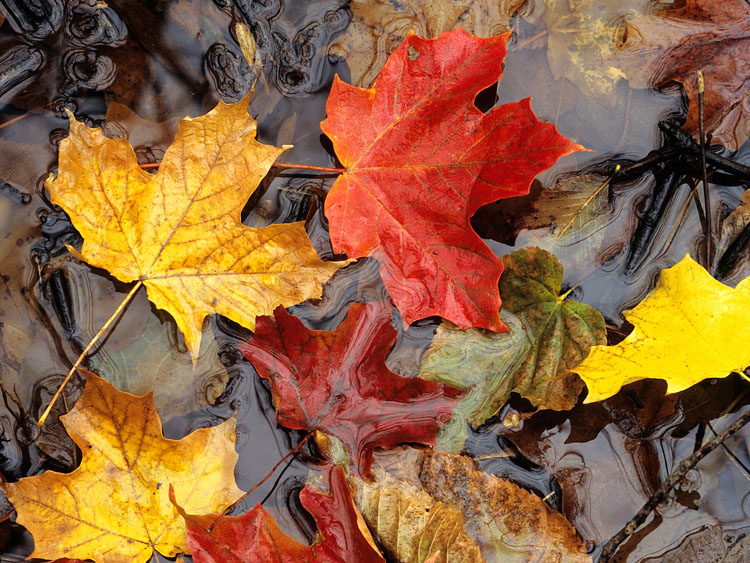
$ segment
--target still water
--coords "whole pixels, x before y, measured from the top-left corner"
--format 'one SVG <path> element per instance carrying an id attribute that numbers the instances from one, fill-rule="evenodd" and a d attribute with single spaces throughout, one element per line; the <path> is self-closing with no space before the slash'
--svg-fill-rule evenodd
<path id="1" fill-rule="evenodd" d="M 334 167 L 331 145 L 319 129 L 333 75 L 366 86 L 409 28 L 432 36 L 459 23 L 480 35 L 513 31 L 502 82 L 476 100 L 481 109 L 531 96 L 536 115 L 592 151 L 566 157 L 536 180 L 530 196 L 487 206 L 475 215 L 474 226 L 497 255 L 532 244 L 550 249 L 565 264 L 565 287 L 574 289 L 574 297 L 602 311 L 614 342 L 629 330 L 621 314 L 645 297 L 661 269 L 673 265 L 687 252 L 700 257 L 704 243 L 698 213 L 687 202 L 692 183 L 679 161 L 610 185 L 559 241 L 552 235 L 561 210 L 539 211 L 539 195 L 582 172 L 605 179 L 617 164 L 632 162 L 669 142 L 656 125 L 665 118 L 684 119 L 688 106 L 678 84 L 656 89 L 631 87 L 626 80 L 615 81 L 606 93 L 583 87 L 563 65 L 565 29 L 546 16 L 567 2 L 412 2 L 316 0 L 109 0 L 0 0 L 0 159 L 1 275 L 0 300 L 2 380 L 8 394 L 0 410 L 0 476 L 11 481 L 47 470 L 72 471 L 81 457 L 55 417 L 40 432 L 34 423 L 71 364 L 130 288 L 71 257 L 64 245 L 81 243 L 65 214 L 49 203 L 43 180 L 56 171 L 57 145 L 67 134 L 66 107 L 89 125 L 103 127 L 108 135 L 128 138 L 142 163 L 160 162 L 181 117 L 203 115 L 219 101 L 239 101 L 256 82 L 250 112 L 259 122 L 259 141 L 269 144 L 295 144 L 282 161 Z M 465 449 L 485 471 L 505 477 L 543 497 L 572 521 L 592 554 L 635 513 L 677 463 L 727 426 L 750 402 L 747 383 L 735 376 L 704 382 L 683 393 L 666 397 L 663 381 L 634 384 L 610 400 L 560 413 L 542 412 L 513 430 L 501 424 L 506 415 L 529 408 L 517 398 L 471 437 Z M 235 347 L 252 333 L 220 317 L 205 324 L 201 359 L 195 371 L 170 316 L 152 307 L 142 290 L 88 364 L 126 391 L 140 395 L 153 388 L 166 435 L 173 439 L 238 414 L 238 487 L 249 490 L 305 435 L 277 427 L 269 389 Z M 750 530 L 750 459 L 747 428 L 703 461 L 643 528 L 620 549 L 628 561 L 719 560 Z M 323 259 L 333 257 L 321 204 L 335 177 L 275 170 L 247 204 L 243 222 L 254 227 L 305 219 L 312 243 Z M 386 298 L 376 260 L 364 259 L 333 276 L 321 299 L 290 308 L 312 329 L 337 327 L 350 304 Z M 314 536 L 315 525 L 296 499 L 309 471 L 321 459 L 312 445 L 247 498 L 242 511 L 261 501 L 286 532 L 308 542 Z M 387 364 L 402 376 L 414 376 L 439 320 L 427 318 L 406 330 L 394 319 L 400 334 Z M 19 561 L 32 551 L 32 538 L 10 519 L 0 523 L 0 561 Z M 744 187 L 713 184 L 714 222 L 720 239 L 722 218 L 737 205 Z M 246 23 L 256 39 L 259 65 L 245 61 L 233 31 L 237 23 Z M 645 234 L 636 240 L 643 218 L 670 174 L 680 175 Z M 737 266 L 724 274 L 724 282 L 733 285 L 750 273 L 746 248 Z M 53 414 L 65 413 L 81 392 L 81 380 L 69 386 Z M 723 155 L 750 164 L 750 144 Z M 606 3 L 588 6 L 595 20 Z"/>

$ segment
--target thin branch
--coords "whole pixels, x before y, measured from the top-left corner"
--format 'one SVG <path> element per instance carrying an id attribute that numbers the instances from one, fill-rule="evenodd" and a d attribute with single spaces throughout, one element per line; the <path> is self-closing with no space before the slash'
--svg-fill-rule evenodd
<path id="1" fill-rule="evenodd" d="M 712 234 L 711 211 L 707 173 L 704 122 L 704 80 L 702 70 L 697 70 L 698 94 L 699 118 L 699 130 L 702 174 L 703 190 L 706 220 L 705 225 L 705 233 L 706 269 L 710 271 L 712 263 Z"/>
<path id="2" fill-rule="evenodd" d="M 280 459 L 263 479 L 234 502 L 227 507 L 206 530 L 210 534 L 214 528 L 223 517 L 227 515 L 230 511 L 261 486 L 264 482 L 268 480 L 283 462 L 296 453 L 312 435 L 310 431 L 300 442 L 297 446 L 288 452 L 285 456 Z"/>
<path id="3" fill-rule="evenodd" d="M 653 510 L 686 475 L 703 458 L 717 447 L 736 433 L 750 420 L 750 409 L 744 413 L 731 425 L 709 442 L 705 444 L 693 454 L 682 461 L 632 519 L 605 544 L 599 559 L 599 563 L 605 563 L 611 559 L 620 545 L 643 524 Z"/>
<path id="4" fill-rule="evenodd" d="M 39 419 L 38 426 L 42 427 L 51 410 L 65 387 L 87 354 L 98 341 L 129 303 L 142 284 L 140 279 L 102 327 L 83 350 L 52 398 L 49 404 Z"/>

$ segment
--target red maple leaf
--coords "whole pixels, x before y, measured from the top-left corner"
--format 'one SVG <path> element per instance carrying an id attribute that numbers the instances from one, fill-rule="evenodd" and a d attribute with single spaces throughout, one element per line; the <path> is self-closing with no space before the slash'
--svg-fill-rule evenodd
<path id="1" fill-rule="evenodd" d="M 311 546 L 301 544 L 284 533 L 273 518 L 258 504 L 249 512 L 241 516 L 222 517 L 211 531 L 207 531 L 217 518 L 217 514 L 201 515 L 188 515 L 175 501 L 173 489 L 170 485 L 170 498 L 186 522 L 187 532 L 187 544 L 195 563 L 245 563 L 249 561 L 288 563 L 320 562 L 325 563 L 347 563 L 353 561 L 368 563 L 382 563 L 384 559 L 363 534 L 357 523 L 357 515 L 343 470 L 339 467 L 329 466 L 326 473 L 330 491 L 328 495 L 307 484 L 299 494 L 302 505 L 314 518 L 318 526 L 316 541 Z"/>
<path id="2" fill-rule="evenodd" d="M 481 40 L 460 29 L 428 41 L 412 34 L 392 53 L 370 90 L 353 87 L 335 78 L 327 104 L 327 119 L 321 123 L 346 171 L 335 181 L 324 203 L 334 251 L 354 257 L 373 256 L 380 260 L 383 280 L 406 324 L 436 314 L 463 328 L 475 326 L 497 331 L 506 329 L 499 317 L 500 300 L 498 286 L 502 265 L 471 227 L 470 218 L 480 206 L 499 199 L 526 194 L 534 177 L 564 155 L 583 148 L 561 136 L 553 125 L 539 122 L 531 111 L 529 99 L 496 107 L 484 115 L 473 103 L 477 94 L 500 79 L 507 34 Z"/>
<path id="3" fill-rule="evenodd" d="M 373 448 L 377 447 L 392 448 L 401 443 L 435 444 L 436 430 L 450 417 L 460 391 L 451 387 L 415 378 L 399 377 L 386 367 L 385 358 L 395 340 L 396 332 L 391 325 L 391 303 L 376 302 L 365 305 L 352 304 L 345 319 L 335 331 L 316 331 L 307 329 L 300 320 L 278 307 L 273 317 L 258 317 L 254 337 L 239 347 L 262 377 L 270 381 L 279 424 L 291 429 L 319 430 L 336 437 L 347 447 L 355 471 L 364 475 L 369 475 Z"/>

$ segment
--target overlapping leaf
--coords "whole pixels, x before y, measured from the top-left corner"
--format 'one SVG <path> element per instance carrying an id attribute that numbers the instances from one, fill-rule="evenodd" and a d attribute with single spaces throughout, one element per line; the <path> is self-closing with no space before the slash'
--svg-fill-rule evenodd
<path id="1" fill-rule="evenodd" d="M 209 531 L 217 518 L 218 514 L 194 515 L 188 514 L 180 507 L 171 490 L 170 496 L 186 523 L 188 532 L 187 543 L 195 563 L 245 563 L 251 561 L 290 563 L 316 562 L 325 563 L 347 563 L 354 561 L 365 563 L 376 563 L 384 561 L 367 530 L 362 530 L 358 525 L 359 514 L 353 503 L 342 468 L 330 466 L 326 471 L 329 492 L 325 493 L 315 486 L 305 485 L 299 496 L 301 504 L 314 518 L 319 527 L 315 542 L 310 546 L 299 543 L 284 533 L 273 518 L 258 504 L 249 512 L 241 516 L 225 516 Z"/>
<path id="2" fill-rule="evenodd" d="M 156 551 L 168 557 L 187 550 L 185 525 L 168 497 L 169 484 L 173 486 L 186 509 L 197 513 L 220 512 L 243 493 L 235 485 L 233 472 L 237 457 L 234 449 L 235 427 L 233 419 L 215 427 L 197 430 L 179 441 L 165 439 L 150 395 L 137 397 L 118 391 L 106 381 L 88 372 L 85 390 L 72 412 L 59 418 L 82 452 L 81 465 L 72 473 L 64 474 L 51 471 L 4 485 L 5 493 L 18 512 L 17 521 L 32 533 L 36 545 L 32 557 L 51 559 L 61 556 L 95 560 L 99 563 L 145 563 Z"/>
<path id="3" fill-rule="evenodd" d="M 176 139 L 167 151 L 156 176 L 139 169 L 135 154 L 126 140 L 105 138 L 100 129 L 91 129 L 71 117 L 71 135 L 60 144 L 59 176 L 46 182 L 54 203 L 63 207 L 85 240 L 80 257 L 91 265 L 105 269 L 123 282 L 142 281 L 152 302 L 173 316 L 194 359 L 198 356 L 203 318 L 216 312 L 253 329 L 256 315 L 270 313 L 277 305 L 289 305 L 321 295 L 321 284 L 346 262 L 322 262 L 310 244 L 302 223 L 276 224 L 260 229 L 245 228 L 240 221 L 241 210 L 277 156 L 286 149 L 259 144 L 255 139 L 256 123 L 247 113 L 248 98 L 235 105 L 222 104 L 204 116 L 182 120 Z"/>
<path id="4" fill-rule="evenodd" d="M 377 302 L 366 305 L 352 304 L 347 316 L 335 331 L 310 331 L 297 319 L 279 307 L 273 317 L 258 318 L 255 336 L 240 348 L 254 365 L 260 376 L 269 380 L 272 388 L 278 423 L 289 428 L 321 431 L 336 437 L 345 445 L 357 473 L 368 474 L 373 449 L 377 447 L 389 448 L 401 443 L 434 444 L 436 433 L 441 423 L 448 419 L 457 399 L 458 391 L 450 387 L 416 378 L 410 379 L 395 375 L 385 366 L 385 358 L 395 340 L 396 333 L 391 324 L 391 307 L 389 303 Z"/>
<path id="5" fill-rule="evenodd" d="M 582 148 L 558 134 L 554 126 L 536 121 L 528 100 L 499 106 L 484 114 L 473 103 L 478 92 L 500 79 L 507 35 L 480 40 L 459 29 L 429 41 L 410 35 L 389 58 L 371 89 L 359 89 L 335 79 L 327 105 L 327 118 L 320 127 L 332 139 L 336 153 L 346 170 L 335 182 L 325 202 L 333 249 L 353 257 L 374 256 L 381 261 L 381 275 L 406 324 L 436 314 L 463 328 L 475 326 L 497 331 L 504 329 L 498 313 L 500 305 L 497 284 L 503 266 L 472 229 L 469 220 L 480 206 L 498 199 L 527 193 L 532 179 L 561 156 Z"/>
<path id="6" fill-rule="evenodd" d="M 600 401 L 617 393 L 623 385 L 646 378 L 666 379 L 669 393 L 681 391 L 707 378 L 728 376 L 732 371 L 742 373 L 750 364 L 750 347 L 746 344 L 750 338 L 750 330 L 747 320 L 750 316 L 750 278 L 746 278 L 733 289 L 720 283 L 690 257 L 686 257 L 676 265 L 661 272 L 657 286 L 640 304 L 624 315 L 635 327 L 625 340 L 614 346 L 594 346 L 586 359 L 574 369 L 584 380 L 589 390 L 586 402 Z"/>
<path id="7" fill-rule="evenodd" d="M 355 477 L 351 479 L 355 500 L 371 530 L 394 560 L 422 563 L 433 556 L 437 562 L 456 561 L 552 561 L 581 562 L 590 561 L 574 529 L 562 515 L 548 508 L 541 499 L 509 482 L 478 470 L 471 459 L 464 456 L 437 453 L 404 448 L 399 451 L 378 453 L 372 469 L 376 479 L 370 482 Z"/>

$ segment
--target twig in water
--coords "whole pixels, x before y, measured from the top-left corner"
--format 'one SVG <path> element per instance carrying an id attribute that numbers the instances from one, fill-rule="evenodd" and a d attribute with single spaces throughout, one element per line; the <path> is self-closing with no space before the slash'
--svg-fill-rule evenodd
<path id="1" fill-rule="evenodd" d="M 708 181 L 707 177 L 706 156 L 704 121 L 704 80 L 702 70 L 697 70 L 698 95 L 699 117 L 699 130 L 702 174 L 703 190 L 705 210 L 705 230 L 704 234 L 705 238 L 706 264 L 706 269 L 710 271 L 712 263 L 712 237 L 711 210 Z"/>
<path id="2" fill-rule="evenodd" d="M 750 419 L 750 409 L 744 413 L 731 425 L 709 442 L 704 445 L 693 454 L 682 461 L 632 519 L 605 544 L 599 559 L 600 563 L 609 561 L 626 538 L 634 533 L 638 528 L 648 517 L 653 510 L 687 474 L 704 457 L 742 428 Z"/>
<path id="3" fill-rule="evenodd" d="M 285 456 L 280 459 L 263 479 L 224 510 L 209 527 L 206 531 L 210 533 L 222 518 L 228 514 L 231 510 L 261 486 L 265 481 L 269 479 L 282 463 L 291 456 L 295 454 L 310 437 L 313 432 L 309 432 L 300 442 L 297 446 L 288 452 Z"/>

